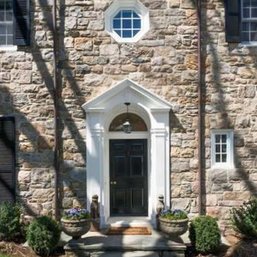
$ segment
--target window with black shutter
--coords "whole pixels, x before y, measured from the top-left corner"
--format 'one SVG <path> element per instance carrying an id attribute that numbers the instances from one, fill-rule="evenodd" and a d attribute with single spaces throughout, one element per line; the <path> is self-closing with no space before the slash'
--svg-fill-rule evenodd
<path id="1" fill-rule="evenodd" d="M 29 0 L 0 0 L 0 46 L 23 45 L 29 45 L 30 41 L 30 7 Z"/>
<path id="2" fill-rule="evenodd" d="M 0 117 L 0 203 L 6 201 L 15 201 L 15 122 L 13 117 Z"/>

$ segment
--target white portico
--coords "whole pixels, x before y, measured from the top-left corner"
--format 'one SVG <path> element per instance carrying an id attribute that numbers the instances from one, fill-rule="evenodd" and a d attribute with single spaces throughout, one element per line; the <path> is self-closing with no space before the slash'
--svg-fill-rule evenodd
<path id="1" fill-rule="evenodd" d="M 100 224 L 102 228 L 108 223 L 108 219 L 114 214 L 111 210 L 111 185 L 110 176 L 111 172 L 110 167 L 110 142 L 114 140 L 122 140 L 125 142 L 131 142 L 128 140 L 144 140 L 147 142 L 146 159 L 147 161 L 145 177 L 147 182 L 147 194 L 146 198 L 147 202 L 147 211 L 143 218 L 150 220 L 151 224 L 155 227 L 155 211 L 158 195 L 163 194 L 167 205 L 169 205 L 170 193 L 170 177 L 169 136 L 169 113 L 171 108 L 170 104 L 131 80 L 126 79 L 120 82 L 99 96 L 84 104 L 83 107 L 86 112 L 87 136 L 86 142 L 87 144 L 87 189 L 88 205 L 92 196 L 96 194 L 99 196 L 100 212 Z M 110 131 L 110 125 L 115 117 L 127 111 L 125 103 L 130 103 L 129 108 L 129 112 L 137 115 L 146 123 L 147 131 L 133 131 L 128 135 L 122 131 Z"/>

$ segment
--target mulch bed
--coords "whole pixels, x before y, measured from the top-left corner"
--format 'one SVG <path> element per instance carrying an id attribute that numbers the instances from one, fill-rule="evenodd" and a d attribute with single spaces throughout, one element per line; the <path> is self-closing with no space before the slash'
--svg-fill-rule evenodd
<path id="1" fill-rule="evenodd" d="M 188 248 L 187 250 L 186 257 L 257 257 L 257 240 L 235 240 L 231 246 L 222 245 L 218 252 L 214 254 L 207 254 L 205 255 L 197 253 L 194 252 L 193 249 Z"/>
<path id="2" fill-rule="evenodd" d="M 0 253 L 8 254 L 9 255 L 13 257 L 39 257 L 31 248 L 24 246 L 20 243 L 9 242 L 1 241 L 0 244 Z M 48 257 L 65 257 L 65 255 L 62 249 L 57 249 L 57 251 Z"/>

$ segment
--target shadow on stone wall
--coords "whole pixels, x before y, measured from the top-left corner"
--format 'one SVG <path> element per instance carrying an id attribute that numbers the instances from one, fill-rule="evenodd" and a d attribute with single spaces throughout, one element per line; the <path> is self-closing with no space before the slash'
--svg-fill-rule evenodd
<path id="1" fill-rule="evenodd" d="M 245 121 L 244 112 L 240 118 L 238 111 L 230 112 L 230 106 L 226 97 L 228 93 L 224 82 L 224 76 L 230 76 L 232 73 L 225 71 L 224 62 L 222 64 L 219 56 L 222 54 L 217 52 L 217 44 L 215 40 L 208 30 L 205 17 L 204 21 L 203 28 L 204 37 L 209 39 L 209 42 L 203 45 L 206 53 L 208 48 L 208 58 L 211 57 L 211 64 L 206 63 L 206 66 L 210 67 L 210 74 L 205 73 L 205 77 L 210 76 L 206 84 L 206 88 L 208 88 L 208 92 L 214 92 L 206 96 L 205 106 L 207 109 L 204 113 L 211 117 L 210 124 L 210 128 L 221 129 L 234 129 L 234 160 L 235 168 L 231 170 L 224 169 L 217 172 L 205 166 L 206 176 L 207 177 L 205 182 L 207 193 L 214 194 L 222 194 L 222 200 L 217 202 L 217 207 L 221 207 L 224 208 L 221 214 L 217 209 L 212 214 L 218 216 L 222 215 L 224 220 L 221 223 L 221 230 L 228 229 L 226 233 L 230 233 L 228 220 L 230 216 L 230 212 L 231 205 L 237 206 L 240 205 L 250 197 L 250 195 L 257 195 L 257 184 L 251 179 L 249 175 L 251 168 L 246 169 L 246 161 L 252 162 L 252 166 L 257 163 L 256 154 L 256 145 L 253 140 L 251 142 L 246 142 L 245 133 L 251 133 L 251 130 L 249 122 Z M 224 44 L 227 49 L 227 53 L 230 57 L 240 55 L 241 47 L 237 44 L 229 44 Z M 249 49 L 249 54 L 244 55 L 251 58 L 251 63 L 255 63 L 256 68 L 256 50 Z M 248 66 L 249 60 L 247 61 L 243 60 L 244 53 L 241 57 L 241 64 L 238 65 L 238 68 Z M 238 183 L 243 182 L 239 191 L 235 191 L 233 187 L 233 183 Z M 211 109 L 214 110 L 207 113 L 208 109 L 208 105 L 211 101 Z M 205 13 L 207 4 L 205 0 L 203 3 Z M 237 86 L 238 93 L 240 97 L 244 97 L 244 94 L 240 93 Z M 242 108 L 245 108 L 243 101 L 241 104 Z M 233 86 L 235 85 L 233 79 L 231 81 Z M 250 73 L 250 68 L 246 68 Z M 244 153 L 242 157 L 242 149 Z M 210 210 L 209 213 L 213 211 L 214 210 Z"/>
<path id="2" fill-rule="evenodd" d="M 40 75 L 38 80 L 43 82 L 37 83 L 41 105 L 43 101 L 51 102 L 52 106 L 54 102 L 54 93 L 59 96 L 57 104 L 59 109 L 58 115 L 58 127 L 59 145 L 58 147 L 60 159 L 59 207 L 67 208 L 77 205 L 85 206 L 87 201 L 85 184 L 86 180 L 86 149 L 85 140 L 82 136 L 73 117 L 73 110 L 69 110 L 66 106 L 65 101 L 62 97 L 62 87 L 64 80 L 68 81 L 74 96 L 74 101 L 80 117 L 86 117 L 81 105 L 85 102 L 85 95 L 82 94 L 75 80 L 67 60 L 63 57 L 67 56 L 64 44 L 64 37 L 65 23 L 64 19 L 65 11 L 65 2 L 61 2 L 59 16 L 61 17 L 59 27 L 59 40 L 58 44 L 60 61 L 62 55 L 63 61 L 58 62 L 59 75 L 57 78 L 59 86 L 59 91 L 55 92 L 53 77 L 52 66 L 52 45 L 45 46 L 39 45 L 37 39 L 44 43 L 44 39 L 36 35 L 35 26 L 33 26 L 32 36 L 33 42 L 31 47 L 18 49 L 31 54 Z M 18 164 L 16 168 L 17 178 L 19 182 L 17 194 L 19 195 L 28 214 L 33 216 L 41 214 L 53 214 L 54 184 L 54 154 L 54 113 L 53 106 L 44 113 L 40 111 L 43 118 L 41 123 L 33 119 L 29 120 L 26 115 L 29 110 L 24 110 L 20 111 L 20 106 L 15 107 L 11 92 L 6 88 L 1 88 L 1 97 L 9 100 L 3 103 L 1 110 L 1 114 L 6 115 L 14 115 L 16 119 L 18 136 L 19 140 L 18 147 Z M 43 17 L 41 22 L 46 26 L 45 30 L 53 33 L 51 10 L 46 4 L 44 0 L 39 0 L 39 4 L 43 11 L 42 12 Z M 76 155 L 71 154 L 75 149 L 70 149 L 71 153 L 64 158 L 63 148 L 64 150 L 63 135 L 67 135 L 66 139 L 70 137 L 74 140 L 76 147 L 75 151 L 80 155 L 77 160 L 72 158 Z M 47 137 L 41 136 L 44 129 L 51 131 Z M 36 103 L 39 99 L 29 99 Z M 23 105 L 28 104 L 26 98 Z M 38 109 L 43 108 L 38 103 Z M 35 16 L 35 9 L 31 12 Z M 37 23 L 35 17 L 31 18 Z M 49 53 L 42 51 L 47 49 Z M 43 85 L 48 89 L 44 90 Z M 33 202 L 30 201 L 33 195 Z M 21 165 L 23 165 L 21 173 Z"/>

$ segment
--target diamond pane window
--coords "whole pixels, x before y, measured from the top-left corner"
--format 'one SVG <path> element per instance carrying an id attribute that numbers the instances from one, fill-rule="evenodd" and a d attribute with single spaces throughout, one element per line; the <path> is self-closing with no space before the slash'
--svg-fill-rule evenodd
<path id="1" fill-rule="evenodd" d="M 257 40 L 257 0 L 242 0 L 242 6 L 241 4 L 242 14 L 242 28 L 241 33 L 242 41 L 251 43 L 252 42 L 256 42 Z"/>

